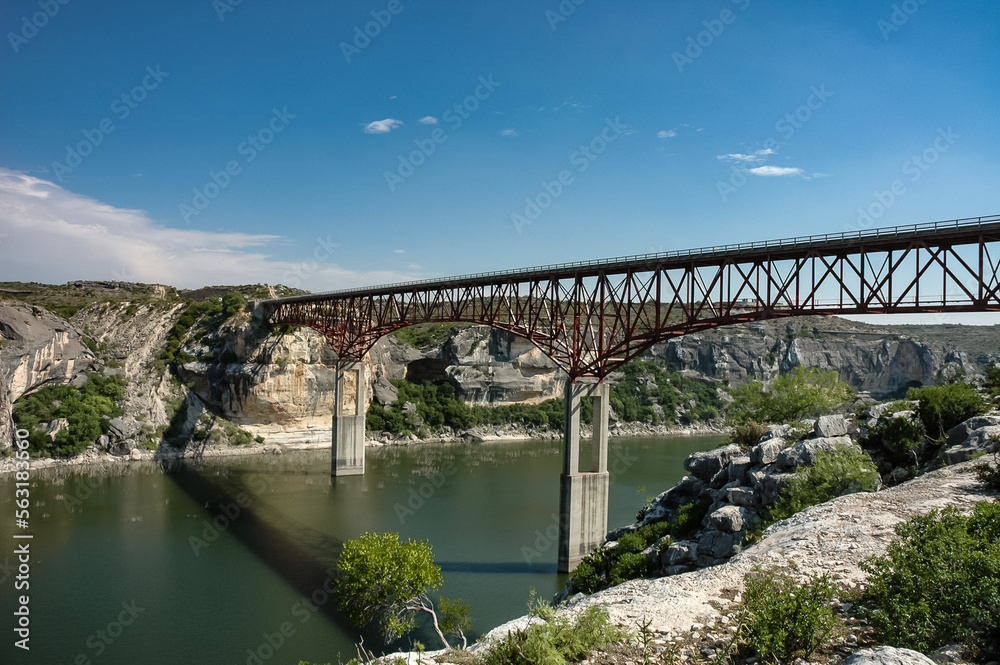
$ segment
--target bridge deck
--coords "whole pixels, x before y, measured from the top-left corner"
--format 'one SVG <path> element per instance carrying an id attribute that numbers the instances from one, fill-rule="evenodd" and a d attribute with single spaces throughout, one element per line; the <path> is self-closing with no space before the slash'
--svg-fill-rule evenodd
<path id="1" fill-rule="evenodd" d="M 622 270 L 641 271 L 716 264 L 728 258 L 744 261 L 766 256 L 771 260 L 800 257 L 804 250 L 819 249 L 828 254 L 839 249 L 856 250 L 861 247 L 874 251 L 906 249 L 914 238 L 934 239 L 936 244 L 975 242 L 982 233 L 1000 233 L 1000 215 L 989 216 L 831 234 L 814 235 L 673 251 L 471 274 L 330 291 L 262 301 L 268 305 L 309 302 L 344 296 L 377 296 L 416 290 L 473 286 L 507 281 L 512 277 L 520 281 L 594 275 Z"/>

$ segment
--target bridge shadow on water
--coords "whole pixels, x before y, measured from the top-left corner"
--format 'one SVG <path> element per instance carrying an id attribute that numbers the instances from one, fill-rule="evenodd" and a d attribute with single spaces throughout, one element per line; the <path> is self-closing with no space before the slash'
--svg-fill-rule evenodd
<path id="1" fill-rule="evenodd" d="M 207 512 L 206 519 L 210 522 L 222 515 L 220 531 L 229 534 L 287 584 L 315 607 L 317 612 L 323 615 L 353 640 L 363 639 L 365 645 L 379 645 L 386 651 L 411 648 L 412 639 L 420 639 L 427 643 L 437 643 L 424 617 L 418 617 L 418 629 L 409 635 L 386 644 L 376 629 L 359 630 L 347 621 L 337 607 L 336 590 L 327 594 L 329 581 L 337 569 L 336 563 L 343 546 L 343 541 L 298 522 L 268 504 L 260 494 L 262 478 L 268 475 L 329 475 L 320 473 L 280 470 L 238 474 L 221 474 L 200 467 L 197 460 L 160 460 L 167 478 Z M 443 573 L 498 574 L 557 574 L 556 563 L 436 561 Z M 232 519 L 232 506 L 240 506 L 238 515 Z M 478 630 L 467 634 L 472 640 L 479 636 Z M 291 608 L 277 608 L 283 613 Z"/>
<path id="2" fill-rule="evenodd" d="M 377 633 L 356 630 L 337 609 L 336 591 L 330 591 L 332 577 L 336 571 L 336 563 L 343 546 L 342 541 L 298 522 L 268 504 L 261 493 L 267 473 L 222 474 L 205 472 L 195 461 L 181 460 L 160 460 L 165 476 L 208 513 L 205 518 L 210 522 L 217 519 L 216 528 L 237 539 L 240 544 L 314 607 L 316 612 L 323 615 L 349 636 L 363 636 L 366 643 L 381 643 Z M 280 608 L 286 614 L 290 608 Z"/>

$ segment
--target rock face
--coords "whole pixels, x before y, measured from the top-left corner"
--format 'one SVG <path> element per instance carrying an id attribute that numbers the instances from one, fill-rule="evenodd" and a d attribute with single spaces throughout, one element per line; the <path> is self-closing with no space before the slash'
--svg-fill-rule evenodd
<path id="1" fill-rule="evenodd" d="M 860 325 L 853 327 L 840 318 L 835 326 L 816 317 L 802 317 L 788 320 L 757 322 L 730 326 L 709 332 L 687 335 L 656 345 L 649 353 L 683 370 L 695 371 L 710 378 L 724 380 L 734 387 L 750 379 L 768 380 L 799 365 L 837 371 L 840 377 L 858 391 L 866 391 L 879 400 L 909 387 L 932 384 L 939 371 L 948 366 L 964 369 L 969 375 L 978 373 L 975 365 L 965 354 L 943 344 L 917 341 L 889 331 L 877 332 Z"/>
<path id="2" fill-rule="evenodd" d="M 153 301 L 140 304 L 96 305 L 85 308 L 73 316 L 73 327 L 84 330 L 96 341 L 107 346 L 111 355 L 121 364 L 120 368 L 104 371 L 121 373 L 125 380 L 125 394 L 122 406 L 126 416 L 154 427 L 166 424 L 168 420 L 165 402 L 172 398 L 174 392 L 165 374 L 150 367 L 166 344 L 168 333 L 185 306 L 179 303 Z"/>
<path id="3" fill-rule="evenodd" d="M 565 374 L 535 346 L 526 340 L 504 331 L 484 326 L 475 326 L 456 332 L 441 349 L 440 357 L 448 363 L 446 374 L 458 386 L 465 401 L 478 404 L 521 403 L 534 403 L 562 396 Z"/>
<path id="4" fill-rule="evenodd" d="M 12 444 L 11 408 L 16 399 L 47 384 L 67 384 L 80 380 L 96 359 L 83 343 L 79 331 L 62 318 L 43 309 L 22 303 L 2 301 L 0 305 L 0 450 Z"/>
<path id="5" fill-rule="evenodd" d="M 934 665 L 934 661 L 921 653 L 908 649 L 885 646 L 873 650 L 867 649 L 856 652 L 842 661 L 842 665 Z"/>
<path id="6" fill-rule="evenodd" d="M 241 321 L 218 332 L 234 362 L 220 363 L 191 362 L 180 367 L 182 378 L 192 382 L 192 390 L 204 401 L 223 410 L 226 417 L 271 441 L 283 443 L 317 443 L 330 441 L 336 377 L 336 356 L 321 335 L 309 328 L 297 328 L 293 333 L 270 337 L 252 321 Z M 347 394 L 352 395 L 355 387 L 349 384 Z"/>

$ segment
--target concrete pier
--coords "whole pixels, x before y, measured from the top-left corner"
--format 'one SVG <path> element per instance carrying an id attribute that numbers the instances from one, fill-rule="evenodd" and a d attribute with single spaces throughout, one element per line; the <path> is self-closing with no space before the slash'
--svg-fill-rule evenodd
<path id="1" fill-rule="evenodd" d="M 359 361 L 341 361 L 337 363 L 334 412 L 332 420 L 332 458 L 331 475 L 336 476 L 364 475 L 365 453 L 365 432 L 366 380 L 364 363 Z"/>
<path id="2" fill-rule="evenodd" d="M 563 469 L 561 478 L 558 572 L 571 572 L 581 560 L 603 542 L 607 532 L 609 479 L 607 467 L 608 445 L 609 384 L 569 379 L 565 393 L 565 407 Z M 593 432 L 591 460 L 586 471 L 580 471 L 580 400 L 587 397 L 593 399 Z"/>

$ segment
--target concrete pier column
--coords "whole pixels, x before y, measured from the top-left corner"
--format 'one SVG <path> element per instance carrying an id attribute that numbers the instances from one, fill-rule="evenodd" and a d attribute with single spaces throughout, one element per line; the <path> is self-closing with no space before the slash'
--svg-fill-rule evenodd
<path id="1" fill-rule="evenodd" d="M 581 560 L 602 543 L 607 533 L 609 475 L 607 470 L 608 442 L 609 386 L 603 383 L 585 383 L 568 379 L 565 393 L 566 415 L 564 426 L 563 472 L 561 478 L 558 571 L 571 572 Z M 594 409 L 592 451 L 589 471 L 580 472 L 580 401 L 582 397 L 592 397 Z"/>
<path id="2" fill-rule="evenodd" d="M 364 473 L 365 453 L 365 423 L 366 389 L 365 367 L 363 361 L 337 361 L 334 411 L 332 421 L 332 455 L 331 476 L 361 475 Z"/>

